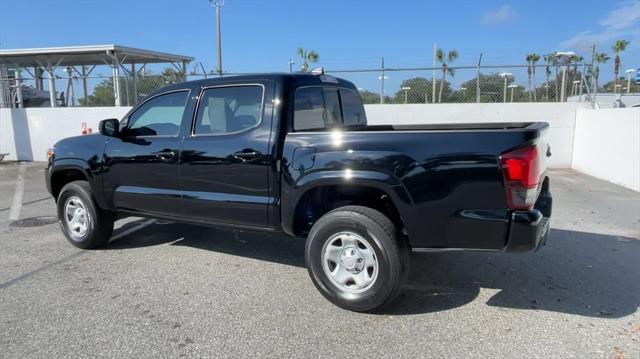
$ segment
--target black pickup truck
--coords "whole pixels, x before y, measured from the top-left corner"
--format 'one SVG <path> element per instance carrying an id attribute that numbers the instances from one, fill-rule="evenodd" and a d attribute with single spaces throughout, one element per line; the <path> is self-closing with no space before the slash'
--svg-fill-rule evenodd
<path id="1" fill-rule="evenodd" d="M 154 217 L 173 221 L 265 231 L 282 231 L 291 236 L 306 237 L 305 259 L 312 282 L 326 298 L 337 305 L 354 311 L 372 311 L 394 300 L 408 271 L 410 253 L 465 249 L 519 252 L 537 250 L 548 235 L 552 201 L 546 171 L 550 150 L 546 138 L 549 126 L 544 122 L 406 126 L 367 126 L 365 109 L 353 83 L 323 74 L 265 74 L 200 80 L 172 85 L 148 96 L 121 120 L 110 119 L 100 122 L 99 134 L 63 139 L 50 150 L 45 182 L 57 203 L 58 219 L 64 234 L 73 245 L 85 249 L 98 247 L 109 241 L 115 220 L 127 216 Z"/>

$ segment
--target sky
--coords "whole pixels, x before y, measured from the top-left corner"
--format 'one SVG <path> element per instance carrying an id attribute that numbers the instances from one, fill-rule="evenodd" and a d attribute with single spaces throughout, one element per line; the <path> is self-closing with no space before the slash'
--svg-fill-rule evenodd
<path id="1" fill-rule="evenodd" d="M 475 65 L 483 52 L 483 63 L 496 65 L 523 64 L 527 53 L 545 54 L 555 51 L 575 51 L 589 58 L 592 44 L 596 44 L 598 51 L 612 53 L 611 46 L 616 39 L 631 40 L 631 45 L 622 56 L 622 69 L 640 68 L 640 0 L 563 0 L 509 1 L 479 0 L 425 1 L 331 0 L 318 1 L 290 0 L 226 0 L 222 9 L 223 69 L 232 72 L 288 71 L 288 61 L 295 58 L 296 47 L 315 49 L 320 55 L 319 65 L 328 70 L 378 68 L 383 55 L 386 67 L 431 67 L 433 42 L 445 50 L 456 49 L 460 55 L 453 65 Z M 207 71 L 214 70 L 216 61 L 215 30 L 215 10 L 207 0 L 55 0 L 0 0 L 0 49 L 103 44 L 114 44 L 188 55 L 203 63 Z M 369 89 L 377 88 L 377 75 L 365 74 L 354 77 L 357 85 Z M 466 70 L 451 80 L 455 86 L 476 75 Z M 612 78 L 613 60 L 602 68 L 601 78 Z M 399 85 L 400 78 L 390 74 L 389 85 Z"/>

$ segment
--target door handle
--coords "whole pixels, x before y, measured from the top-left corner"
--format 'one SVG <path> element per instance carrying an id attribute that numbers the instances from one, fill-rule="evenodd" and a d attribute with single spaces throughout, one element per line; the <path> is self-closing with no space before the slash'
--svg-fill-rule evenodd
<path id="1" fill-rule="evenodd" d="M 253 150 L 245 150 L 243 151 L 239 151 L 234 153 L 234 157 L 243 161 L 246 161 L 255 159 L 260 157 L 261 153 L 257 151 Z"/>
<path id="2" fill-rule="evenodd" d="M 167 160 L 173 158 L 175 155 L 176 154 L 172 151 L 160 151 L 162 152 L 157 152 L 156 151 L 155 156 L 164 160 Z"/>

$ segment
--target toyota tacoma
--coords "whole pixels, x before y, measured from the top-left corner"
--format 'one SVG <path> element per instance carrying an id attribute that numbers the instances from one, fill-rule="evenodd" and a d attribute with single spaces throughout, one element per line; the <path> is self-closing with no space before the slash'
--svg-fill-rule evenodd
<path id="1" fill-rule="evenodd" d="M 354 84 L 322 73 L 249 75 L 200 80 L 171 85 L 147 96 L 123 118 L 100 121 L 99 133 L 60 140 L 50 151 L 46 177 L 47 188 L 57 202 L 57 214 L 62 231 L 72 245 L 86 249 L 102 246 L 110 239 L 115 220 L 128 216 L 149 217 L 173 221 L 260 231 L 280 231 L 292 236 L 306 238 L 305 259 L 311 281 L 328 300 L 345 309 L 368 312 L 389 304 L 399 292 L 409 267 L 410 253 L 466 249 L 514 252 L 536 251 L 548 236 L 552 202 L 546 170 L 551 153 L 547 140 L 550 125 L 544 122 L 407 125 L 368 125 L 363 103 Z"/>

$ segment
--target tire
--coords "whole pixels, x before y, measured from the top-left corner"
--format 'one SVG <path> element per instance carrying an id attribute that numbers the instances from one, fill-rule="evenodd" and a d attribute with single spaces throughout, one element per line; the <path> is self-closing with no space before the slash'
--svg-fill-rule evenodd
<path id="1" fill-rule="evenodd" d="M 408 247 L 389 218 L 377 210 L 360 206 L 344 206 L 336 209 L 322 216 L 313 226 L 308 236 L 305 248 L 305 260 L 312 282 L 325 298 L 337 306 L 348 310 L 360 312 L 372 312 L 383 308 L 395 299 L 408 272 Z"/>
<path id="2" fill-rule="evenodd" d="M 113 213 L 100 209 L 97 205 L 91 193 L 91 189 L 87 181 L 74 181 L 65 185 L 60 192 L 57 202 L 57 213 L 58 221 L 63 232 L 68 241 L 73 245 L 79 248 L 86 249 L 91 249 L 99 247 L 105 244 L 110 238 L 113 231 L 114 219 L 115 217 Z"/>

